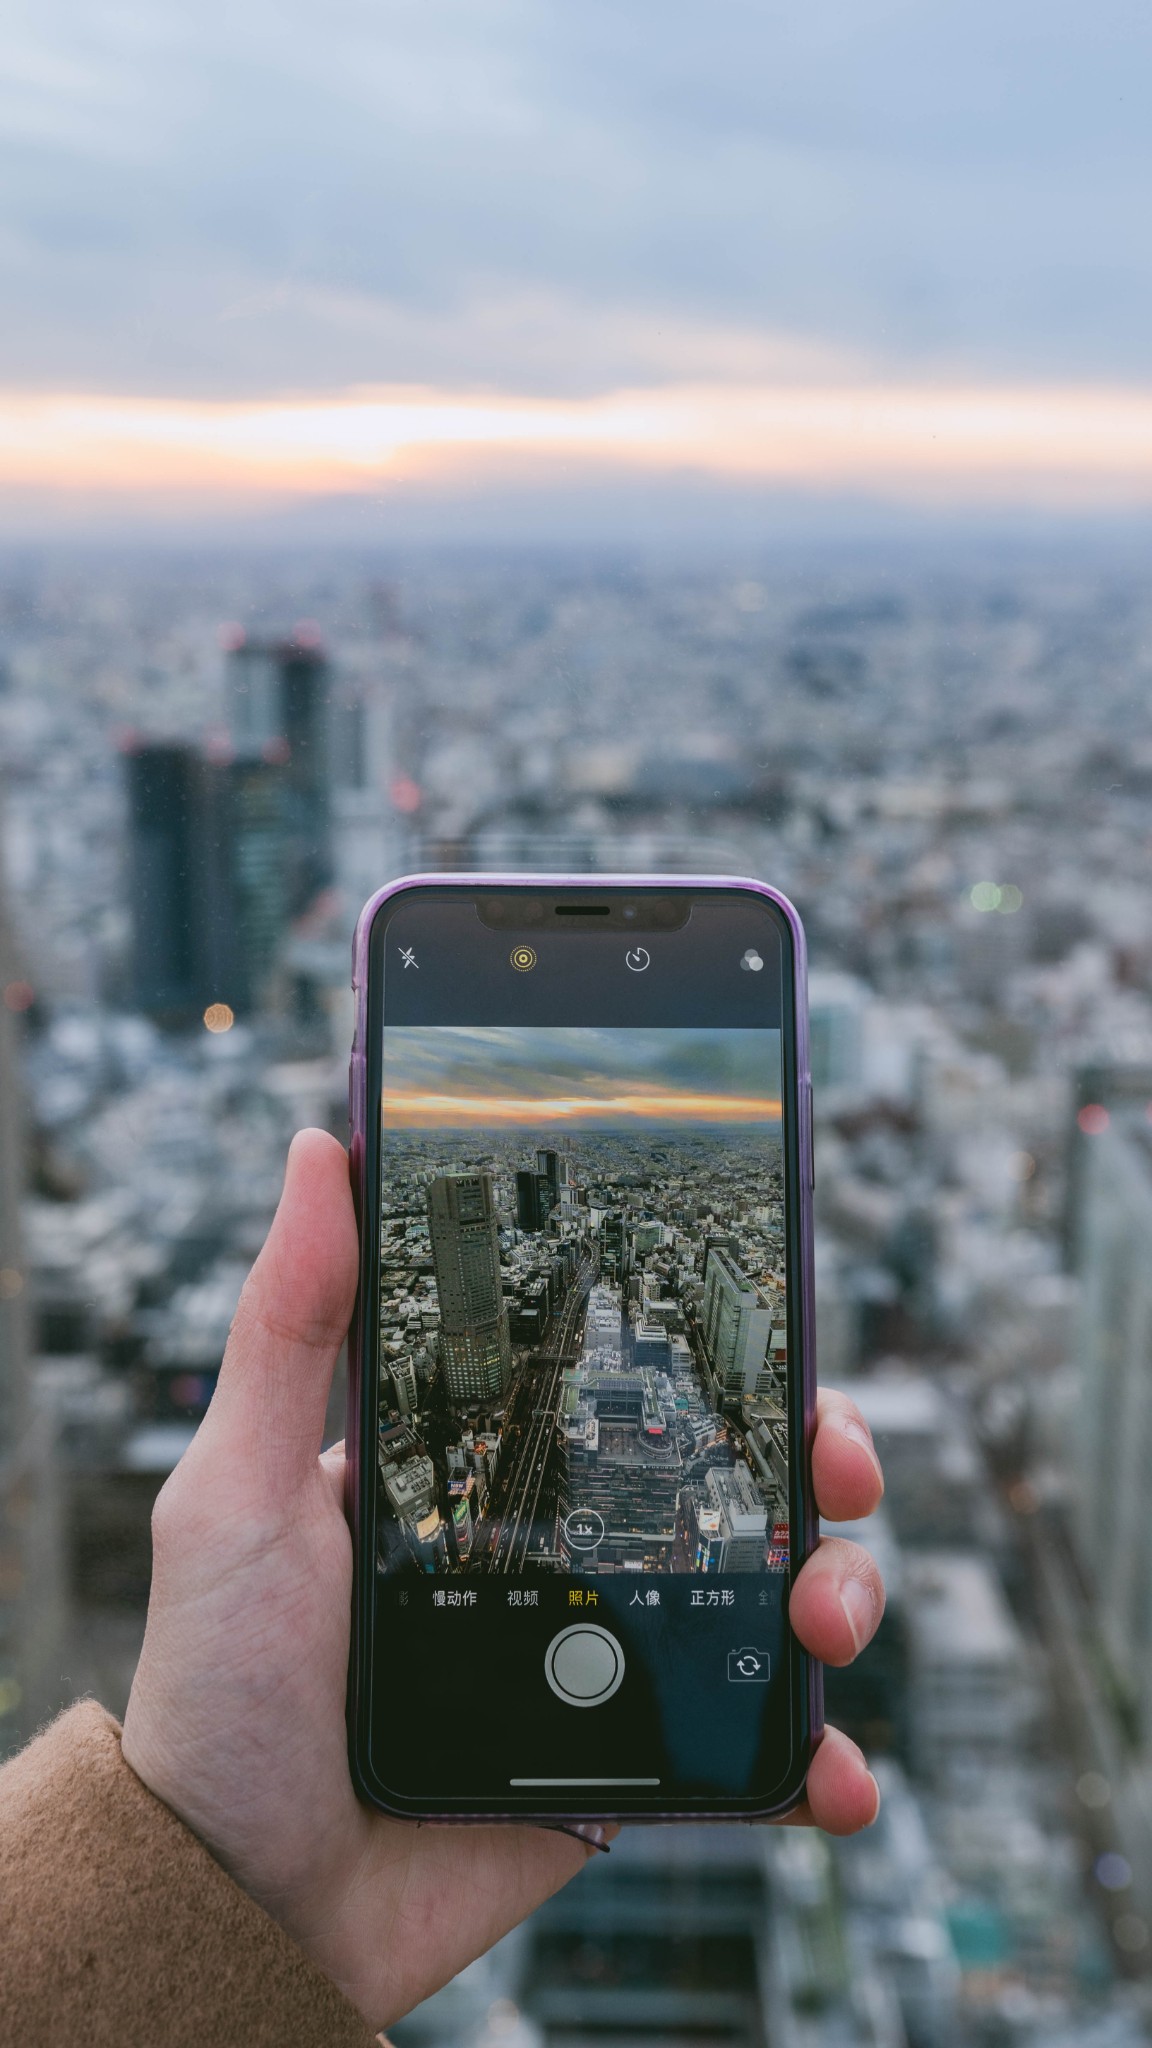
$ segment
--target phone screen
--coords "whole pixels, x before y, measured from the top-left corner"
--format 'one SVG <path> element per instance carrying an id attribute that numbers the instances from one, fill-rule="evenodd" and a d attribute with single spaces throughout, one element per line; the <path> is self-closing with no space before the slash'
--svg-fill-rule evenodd
<path id="1" fill-rule="evenodd" d="M 798 1670 L 785 1612 L 797 1519 L 797 1302 L 794 1296 L 795 1069 L 791 937 L 775 906 L 742 891 L 588 900 L 562 916 L 549 898 L 521 928 L 510 900 L 486 923 L 483 900 L 420 889 L 397 898 L 378 935 L 373 1117 L 378 1201 L 372 1433 L 373 1771 L 394 1795 L 426 1808 L 682 1811 L 770 1797 L 795 1765 Z"/>

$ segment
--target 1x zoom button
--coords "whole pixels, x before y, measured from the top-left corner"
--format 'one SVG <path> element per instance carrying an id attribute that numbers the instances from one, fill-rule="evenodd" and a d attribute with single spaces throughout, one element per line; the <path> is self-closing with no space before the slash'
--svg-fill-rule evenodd
<path id="1" fill-rule="evenodd" d="M 576 1624 L 560 1632 L 549 1645 L 545 1659 L 545 1676 L 552 1691 L 567 1704 L 588 1707 L 603 1703 L 617 1691 L 624 1674 L 624 1658 L 620 1643 L 607 1631 L 592 1624 Z"/>

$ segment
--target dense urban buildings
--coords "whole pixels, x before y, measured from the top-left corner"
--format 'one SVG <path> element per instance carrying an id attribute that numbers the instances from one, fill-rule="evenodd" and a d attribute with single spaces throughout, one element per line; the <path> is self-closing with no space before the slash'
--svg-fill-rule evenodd
<path id="1" fill-rule="evenodd" d="M 823 1380 L 850 1379 L 886 1460 L 885 1508 L 860 1535 L 883 1557 L 890 1610 L 858 1668 L 828 1675 L 830 1714 L 880 1757 L 882 1819 L 860 1842 L 829 1844 L 802 1830 L 631 1837 L 451 1997 L 395 2030 L 440 2046 L 495 2026 L 526 2043 L 651 2036 L 835 2048 L 1132 2048 L 1148 2039 L 1152 1890 L 1145 1528 L 1147 1111 L 1152 1099 L 1152 895 L 1148 888 L 1152 599 L 1136 554 L 809 558 L 774 550 L 734 565 L 536 558 L 100 563 L 9 560 L 0 571 L 0 752 L 20 1006 L 6 1013 L 27 1102 L 28 1180 L 15 1265 L 28 1324 L 27 1395 L 48 1416 L 69 1561 L 71 1607 L 56 1696 L 89 1684 L 121 1709 L 147 1588 L 147 1507 L 207 1402 L 241 1277 L 271 1212 L 288 1132 L 305 1119 L 340 1125 L 348 1035 L 347 945 L 355 909 L 378 879 L 427 864 L 743 871 L 770 877 L 798 902 L 810 934 L 817 1113 L 818 1345 Z M 761 1533 L 743 1473 L 767 1515 L 783 1452 L 776 1372 L 775 1191 L 748 1198 L 745 1162 L 718 1155 L 648 1201 L 623 1141 L 527 1132 L 523 1142 L 421 1138 L 392 1208 L 382 1276 L 390 1415 L 380 1470 L 426 1570 L 479 1569 L 488 1502 L 518 1485 L 524 1512 L 489 1567 L 517 1574 L 530 1527 L 555 1544 L 561 1487 L 598 1440 L 651 1457 L 650 1526 L 617 1524 L 619 1543 L 667 1556 L 670 1485 L 649 1432 L 680 1377 L 699 1468 L 677 1481 L 670 1542 L 705 1567 Z M 296 747 L 295 846 L 329 842 L 280 910 L 249 1006 L 186 980 L 175 1015 L 133 977 L 137 876 L 164 873 L 134 853 L 133 747 L 287 773 Z M 491 1176 L 512 1372 L 506 1387 L 469 1393 L 455 1434 L 426 1426 L 441 1337 L 426 1188 L 451 1175 Z M 326 702 L 324 758 L 275 705 L 272 655 L 243 654 L 231 619 L 253 650 L 301 649 L 304 703 Z M 242 676 L 261 709 L 249 752 L 232 737 Z M 530 1357 L 549 1391 L 539 1419 L 515 1407 Z M 627 1459 L 604 1479 L 610 1509 L 626 1501 Z M 704 1332 L 709 1260 L 718 1372 Z"/>
<path id="2" fill-rule="evenodd" d="M 480 1134 L 481 1154 L 464 1170 L 438 1171 L 443 1155 L 475 1151 L 478 1139 L 448 1132 L 387 1132 L 383 1158 L 381 1431 L 382 1565 L 461 1570 L 560 1569 L 583 1577 L 618 1571 L 783 1571 L 789 1555 L 783 1268 L 783 1203 L 777 1135 L 656 1128 L 652 1133 L 585 1131 L 563 1151 L 500 1132 Z M 770 1283 L 775 1307 L 745 1318 L 741 1375 L 732 1372 L 726 1326 L 705 1319 L 721 1221 L 730 1244 Z M 408 1486 L 403 1476 L 412 1464 L 430 1483 Z M 720 1217 L 714 1190 L 718 1171 L 727 1185 Z M 761 1299 L 742 1273 L 742 1290 Z"/>

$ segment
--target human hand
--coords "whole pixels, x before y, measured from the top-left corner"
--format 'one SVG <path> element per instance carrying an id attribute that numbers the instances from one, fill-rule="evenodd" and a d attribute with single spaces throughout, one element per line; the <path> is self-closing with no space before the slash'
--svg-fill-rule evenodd
<path id="1" fill-rule="evenodd" d="M 343 1509 L 344 1448 L 319 1455 L 331 1377 L 352 1309 L 357 1277 L 357 1239 L 345 1153 L 325 1132 L 305 1131 L 292 1142 L 281 1206 L 238 1305 L 215 1396 L 195 1439 L 158 1497 L 153 1520 L 154 1566 L 146 1636 L 125 1719 L 122 1753 L 140 1778 L 201 1838 L 223 1866 L 358 2006 L 374 2029 L 386 2027 L 458 1972 L 577 1873 L 593 1851 L 565 1834 L 530 1825 L 424 1826 L 383 1816 L 358 1802 L 348 1772 L 345 1713 L 353 1551 Z M 856 1544 L 827 1540 L 797 1575 L 788 1609 L 795 1633 L 816 1658 L 847 1664 L 871 1637 L 882 1613 L 883 1593 L 873 1560 Z M 821 1512 L 839 1521 L 872 1511 L 884 1487 L 867 1428 L 844 1395 L 821 1394 L 812 1475 Z M 875 1818 L 879 1793 L 854 1742 L 830 1729 L 813 1757 L 805 1801 L 787 1819 L 849 1835 Z"/>

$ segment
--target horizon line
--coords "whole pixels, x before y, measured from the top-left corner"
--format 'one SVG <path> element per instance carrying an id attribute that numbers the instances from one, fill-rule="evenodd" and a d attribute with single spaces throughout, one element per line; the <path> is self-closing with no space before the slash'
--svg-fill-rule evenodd
<path id="1" fill-rule="evenodd" d="M 780 1123 L 782 1105 L 778 1098 L 729 1096 L 690 1091 L 636 1091 L 600 1098 L 566 1096 L 545 1098 L 507 1097 L 386 1089 L 381 1104 L 382 1125 L 389 1130 L 467 1129 L 472 1128 L 506 1129 L 545 1124 L 572 1125 L 608 1117 L 618 1127 L 659 1122 L 674 1125 L 755 1124 Z"/>
<path id="2" fill-rule="evenodd" d="M 555 491 L 557 457 L 564 460 L 566 482 L 589 476 L 770 486 L 825 495 L 849 490 L 920 505 L 1039 504 L 1070 510 L 1134 509 L 1152 504 L 1152 385 L 858 379 L 838 382 L 673 382 L 619 387 L 591 398 L 552 398 L 402 384 L 255 400 L 214 400 L 0 387 L 0 494 L 67 500 L 83 494 L 124 503 L 306 501 L 339 493 L 372 499 L 429 485 L 475 495 L 478 484 Z"/>

